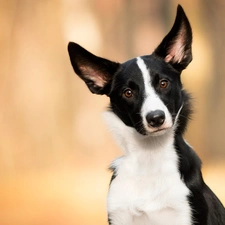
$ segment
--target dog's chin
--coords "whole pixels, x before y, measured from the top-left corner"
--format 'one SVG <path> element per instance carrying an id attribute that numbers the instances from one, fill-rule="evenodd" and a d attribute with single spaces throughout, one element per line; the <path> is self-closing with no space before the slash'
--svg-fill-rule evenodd
<path id="1" fill-rule="evenodd" d="M 164 124 L 163 126 L 156 128 L 145 125 L 138 127 L 134 127 L 137 132 L 143 137 L 147 137 L 145 138 L 152 137 L 159 137 L 164 135 L 168 133 L 171 133 L 172 130 L 172 133 L 174 129 L 174 125 L 172 124 Z"/>
<path id="2" fill-rule="evenodd" d="M 165 134 L 168 130 L 168 128 L 163 128 L 165 129 L 159 129 L 155 131 L 149 132 L 149 135 L 152 136 L 160 136 Z"/>
<path id="3" fill-rule="evenodd" d="M 164 128 L 160 128 L 152 130 L 153 129 L 149 130 L 151 129 L 146 130 L 146 135 L 148 136 L 155 137 L 164 135 L 169 132 L 171 131 L 171 127 L 168 127 Z"/>

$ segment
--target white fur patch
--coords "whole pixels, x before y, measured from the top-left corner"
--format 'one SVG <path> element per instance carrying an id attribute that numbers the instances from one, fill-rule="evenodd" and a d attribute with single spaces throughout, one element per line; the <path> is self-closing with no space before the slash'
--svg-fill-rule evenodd
<path id="1" fill-rule="evenodd" d="M 165 120 L 164 124 L 160 127 L 160 129 L 167 129 L 172 127 L 173 126 L 172 117 L 164 103 L 162 101 L 157 94 L 154 89 L 151 85 L 150 73 L 144 61 L 139 56 L 137 59 L 137 64 L 142 73 L 143 78 L 144 82 L 145 99 L 142 107 L 141 114 L 143 119 L 143 123 L 146 130 L 150 132 L 150 133 L 156 131 L 158 128 L 149 127 L 146 118 L 147 114 L 151 112 L 151 111 L 160 110 L 164 111 L 165 115 Z"/>
<path id="2" fill-rule="evenodd" d="M 112 225 L 164 225 L 168 224 L 177 225 L 192 225 L 191 212 L 187 197 L 191 193 L 181 179 L 178 169 L 178 158 L 173 144 L 174 138 L 172 129 L 164 134 L 156 137 L 150 136 L 145 136 L 140 134 L 133 128 L 127 126 L 112 112 L 106 112 L 104 115 L 105 119 L 109 126 L 111 131 L 114 135 L 117 142 L 124 152 L 124 156 L 117 159 L 111 164 L 116 168 L 116 177 L 110 185 L 108 196 L 107 206 Z"/>

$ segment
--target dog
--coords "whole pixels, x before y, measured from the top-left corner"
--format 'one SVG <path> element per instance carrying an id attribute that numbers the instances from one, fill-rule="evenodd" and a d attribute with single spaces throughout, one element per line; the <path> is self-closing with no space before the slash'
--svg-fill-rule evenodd
<path id="1" fill-rule="evenodd" d="M 86 84 L 92 93 L 109 96 L 110 106 L 105 114 L 105 118 L 116 140 L 123 151 L 124 155 L 114 160 L 110 167 L 112 174 L 107 201 L 108 221 L 110 225 L 225 225 L 225 211 L 224 207 L 217 197 L 204 182 L 201 171 L 201 161 L 195 152 L 183 138 L 188 122 L 192 113 L 191 98 L 187 91 L 183 89 L 180 77 L 181 73 L 192 60 L 192 30 L 187 17 L 182 7 L 178 4 L 176 17 L 172 28 L 152 54 L 138 57 L 122 63 L 114 62 L 94 55 L 75 43 L 69 42 L 68 49 L 71 63 L 75 72 Z"/>

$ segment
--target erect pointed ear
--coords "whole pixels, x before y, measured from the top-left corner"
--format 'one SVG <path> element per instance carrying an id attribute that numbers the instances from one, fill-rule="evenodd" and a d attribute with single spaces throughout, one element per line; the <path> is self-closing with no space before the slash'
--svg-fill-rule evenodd
<path id="1" fill-rule="evenodd" d="M 178 5 L 176 18 L 173 26 L 169 33 L 164 38 L 161 43 L 156 49 L 153 54 L 162 58 L 166 61 L 165 62 L 169 63 L 176 69 L 181 72 L 184 68 L 185 69 L 192 60 L 192 51 L 191 47 L 192 41 L 192 32 L 190 24 L 187 18 L 183 9 L 180 5 Z"/>
<path id="2" fill-rule="evenodd" d="M 113 76 L 119 68 L 120 64 L 115 62 L 110 61 L 106 59 L 96 56 L 86 50 L 76 43 L 70 42 L 68 45 L 68 50 L 72 66 L 77 75 L 84 81 L 92 93 L 99 94 L 108 94 L 109 92 L 110 86 Z"/>

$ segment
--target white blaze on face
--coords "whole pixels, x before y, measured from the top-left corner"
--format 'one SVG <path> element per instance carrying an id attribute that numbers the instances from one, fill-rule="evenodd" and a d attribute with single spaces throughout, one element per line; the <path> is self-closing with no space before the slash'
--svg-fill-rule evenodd
<path id="1" fill-rule="evenodd" d="M 157 130 L 161 130 L 169 128 L 171 128 L 173 124 L 172 119 L 172 117 L 167 108 L 163 102 L 157 94 L 152 86 L 150 72 L 145 63 L 144 60 L 139 57 L 137 59 L 137 64 L 142 74 L 144 82 L 144 99 L 141 111 L 141 114 L 144 126 L 146 130 L 147 131 L 151 133 L 152 132 L 156 132 Z M 165 114 L 165 120 L 161 127 L 154 128 L 149 126 L 148 125 L 146 118 L 147 114 L 156 110 L 162 110 Z"/>

